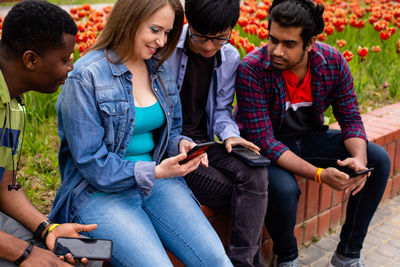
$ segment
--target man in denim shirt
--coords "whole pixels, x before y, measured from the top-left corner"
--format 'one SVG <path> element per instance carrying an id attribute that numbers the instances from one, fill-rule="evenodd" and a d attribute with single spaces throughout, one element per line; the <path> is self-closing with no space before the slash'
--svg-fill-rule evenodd
<path id="1" fill-rule="evenodd" d="M 185 0 L 185 13 L 189 23 L 185 25 L 179 42 L 175 51 L 168 61 L 174 73 L 182 102 L 183 124 L 182 134 L 191 137 L 195 142 L 200 143 L 214 141 L 215 136 L 224 141 L 225 145 L 216 146 L 207 151 L 209 162 L 209 167 L 200 166 L 197 170 L 184 177 L 189 186 L 202 204 L 231 211 L 233 223 L 229 248 L 230 257 L 234 266 L 264 266 L 261 250 L 261 235 L 267 204 L 268 173 L 266 167 L 251 167 L 231 154 L 232 146 L 241 145 L 257 152 L 260 148 L 240 137 L 238 128 L 232 117 L 232 104 L 234 96 L 236 71 L 240 58 L 238 51 L 229 44 L 230 34 L 239 16 L 239 1 L 223 0 Z"/>

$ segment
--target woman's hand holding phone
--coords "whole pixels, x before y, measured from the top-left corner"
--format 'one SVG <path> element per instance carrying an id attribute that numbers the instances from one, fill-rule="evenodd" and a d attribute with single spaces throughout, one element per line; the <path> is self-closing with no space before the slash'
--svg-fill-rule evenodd
<path id="1" fill-rule="evenodd" d="M 158 165 L 156 165 L 155 170 L 155 178 L 157 179 L 173 177 L 178 176 L 184 176 L 189 173 L 197 169 L 201 161 L 205 157 L 205 153 L 201 154 L 184 164 L 179 164 L 179 162 L 183 160 L 187 157 L 186 153 L 181 153 L 179 155 L 165 159 Z"/>
<path id="2" fill-rule="evenodd" d="M 188 140 L 184 139 L 182 139 L 179 143 L 179 149 L 180 153 L 184 153 L 188 154 L 189 151 L 193 149 L 193 148 L 197 146 L 197 144 Z M 201 162 L 202 166 L 203 165 L 206 167 L 208 167 L 208 158 L 206 152 L 205 155 L 202 159 Z"/>

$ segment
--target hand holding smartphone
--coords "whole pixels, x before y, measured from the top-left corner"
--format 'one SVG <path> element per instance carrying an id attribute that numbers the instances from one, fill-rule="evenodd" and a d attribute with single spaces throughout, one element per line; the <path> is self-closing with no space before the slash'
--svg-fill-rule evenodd
<path id="1" fill-rule="evenodd" d="M 350 173 L 347 173 L 351 179 L 352 178 L 353 178 L 366 173 L 372 172 L 375 169 L 373 168 L 369 168 L 358 172 L 354 172 L 354 171 Z"/>
<path id="2" fill-rule="evenodd" d="M 98 239 L 80 238 L 58 237 L 56 240 L 55 246 L 53 252 L 58 256 L 64 256 L 68 253 L 71 253 L 75 259 L 79 259 L 86 258 L 89 260 L 94 260 L 107 261 L 111 260 L 112 252 L 112 241 L 107 239 Z"/>
<path id="3" fill-rule="evenodd" d="M 183 160 L 179 162 L 179 164 L 183 164 L 198 156 L 203 153 L 204 153 L 210 148 L 215 145 L 218 145 L 218 143 L 214 142 L 206 142 L 208 143 L 203 143 L 199 144 L 194 147 L 187 153 L 187 157 Z"/>
<path id="4" fill-rule="evenodd" d="M 324 168 L 333 167 L 344 173 L 348 174 L 350 178 L 353 178 L 363 174 L 368 173 L 374 170 L 374 168 L 371 168 L 356 172 L 351 168 L 346 166 L 341 166 L 337 164 L 337 159 L 331 158 L 305 158 L 305 160 L 314 165 L 320 167 Z"/>

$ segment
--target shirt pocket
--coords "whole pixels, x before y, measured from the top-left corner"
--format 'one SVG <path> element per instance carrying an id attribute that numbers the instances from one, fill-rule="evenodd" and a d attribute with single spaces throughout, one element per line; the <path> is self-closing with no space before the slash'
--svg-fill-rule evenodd
<path id="1" fill-rule="evenodd" d="M 126 101 L 111 101 L 107 102 L 103 102 L 99 104 L 99 107 L 102 112 L 103 116 L 104 126 L 105 130 L 104 137 L 104 141 L 106 145 L 114 144 L 119 144 L 123 137 L 125 133 L 127 125 L 128 119 L 128 115 L 129 103 Z"/>

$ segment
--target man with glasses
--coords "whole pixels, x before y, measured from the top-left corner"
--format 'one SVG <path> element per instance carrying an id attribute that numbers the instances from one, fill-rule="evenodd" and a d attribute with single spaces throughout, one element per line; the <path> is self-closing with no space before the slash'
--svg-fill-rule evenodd
<path id="1" fill-rule="evenodd" d="M 232 263 L 236 266 L 264 266 L 261 250 L 261 237 L 267 205 L 268 172 L 266 167 L 251 167 L 230 153 L 233 146 L 241 145 L 254 151 L 258 152 L 260 148 L 240 137 L 238 127 L 232 118 L 232 104 L 234 96 L 236 71 L 239 64 L 240 58 L 238 51 L 229 44 L 231 32 L 239 17 L 240 5 L 240 0 L 185 0 L 185 13 L 188 23 L 184 28 L 179 42 L 175 51 L 168 61 L 174 73 L 182 103 L 183 123 L 183 134 L 190 137 L 197 143 L 214 141 L 215 136 L 224 141 L 224 145 L 213 146 L 208 152 L 209 167 L 201 166 L 195 171 L 184 177 L 189 186 L 202 204 L 230 211 L 233 221 L 229 248 L 229 252 Z"/>

